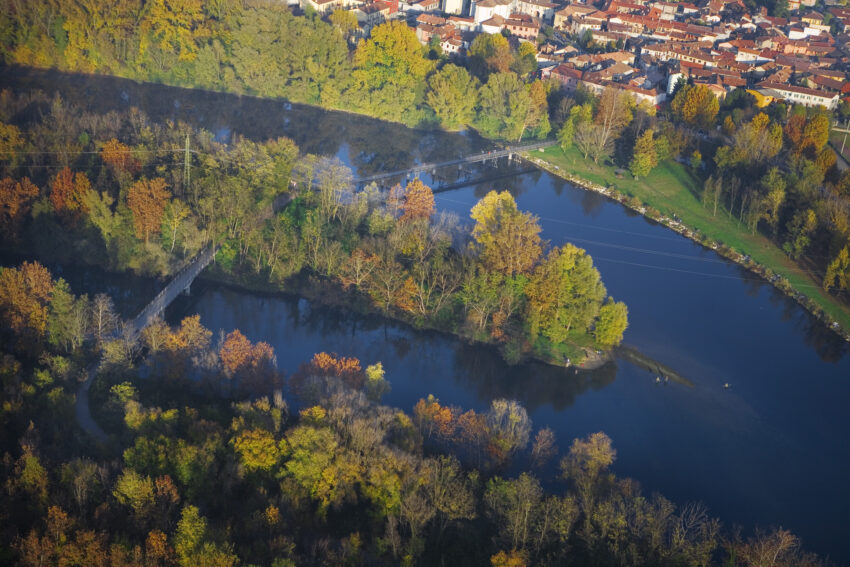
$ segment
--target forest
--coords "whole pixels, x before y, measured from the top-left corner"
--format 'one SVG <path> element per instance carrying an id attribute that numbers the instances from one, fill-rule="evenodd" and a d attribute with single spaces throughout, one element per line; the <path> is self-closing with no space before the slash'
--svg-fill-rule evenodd
<path id="1" fill-rule="evenodd" d="M 90 73 L 95 72 L 153 82 L 270 97 L 358 112 L 412 126 L 458 128 L 472 125 L 487 137 L 515 140 L 528 135 L 544 138 L 550 131 L 547 95 L 553 87 L 532 77 L 536 69 L 535 48 L 530 42 L 512 46 L 504 36 L 483 34 L 471 45 L 469 69 L 450 63 L 438 47 L 422 46 L 405 22 L 393 21 L 374 27 L 369 38 L 354 42 L 351 15 L 341 10 L 324 21 L 314 12 L 295 17 L 284 3 L 266 0 L 167 1 L 115 0 L 104 2 L 93 0 L 3 0 L 0 12 L 0 59 L 3 63 Z"/>
<path id="2" fill-rule="evenodd" d="M 272 346 L 247 339 L 238 329 L 216 335 L 192 315 L 173 328 L 160 320 L 147 327 L 139 341 L 119 331 L 122 325 L 108 296 L 77 296 L 36 261 L 0 271 L 0 321 L 4 330 L 0 375 L 3 391 L 0 471 L 7 505 L 0 507 L 0 561 L 25 566 L 60 565 L 100 566 L 369 565 L 636 565 L 815 566 L 823 563 L 801 549 L 801 540 L 782 528 L 746 532 L 725 529 L 697 502 L 678 506 L 658 494 L 644 495 L 637 482 L 612 473 L 617 454 L 611 439 L 601 432 L 574 440 L 561 452 L 551 429 L 535 429 L 525 409 L 515 401 L 496 399 L 485 412 L 453 407 L 429 395 L 408 411 L 381 405 L 380 399 L 392 386 L 380 363 L 320 352 L 287 378 L 277 370 Z M 98 373 L 90 396 L 96 419 L 109 434 L 108 443 L 98 444 L 75 425 L 75 393 L 88 369 Z"/>
<path id="3" fill-rule="evenodd" d="M 742 236 L 762 234 L 797 265 L 802 287 L 819 286 L 846 310 L 850 287 L 850 171 L 838 168 L 836 152 L 828 145 L 832 116 L 825 108 L 775 103 L 760 109 L 753 95 L 742 89 L 733 90 L 721 102 L 704 86 L 680 82 L 669 105 L 661 109 L 635 103 L 629 95 L 609 88 L 597 96 L 580 88 L 573 95 L 560 98 L 553 121 L 564 157 L 577 156 L 581 159 L 555 162 L 572 166 L 580 177 L 597 164 L 609 164 L 631 179 L 620 183 L 634 208 L 644 207 L 654 219 L 660 217 L 659 207 L 682 217 L 686 223 L 708 220 L 721 244 L 742 247 Z M 688 210 L 694 197 L 704 211 Z M 685 175 L 684 181 L 670 173 L 674 167 Z M 643 186 L 638 181 L 649 178 Z"/>
<path id="4" fill-rule="evenodd" d="M 609 297 L 590 256 L 572 244 L 552 248 L 540 238 L 541 227 L 534 216 L 519 210 L 510 192 L 490 193 L 471 209 L 472 230 L 452 216 L 436 213 L 433 192 L 417 179 L 384 194 L 374 186 L 355 192 L 350 170 L 335 160 L 301 155 L 292 140 L 280 138 L 261 143 L 240 139 L 228 147 L 212 140 L 211 134 L 179 124 L 154 124 L 138 111 L 94 115 L 68 106 L 60 99 L 5 91 L 0 119 L 13 159 L 5 161 L 0 226 L 9 250 L 33 252 L 39 258 L 85 259 L 111 270 L 165 276 L 176 271 L 207 244 L 219 249 L 212 273 L 224 280 L 261 289 L 288 290 L 367 311 L 377 311 L 412 323 L 498 344 L 510 362 L 531 356 L 563 365 L 568 359 L 575 363 L 619 343 L 627 325 L 627 307 Z M 273 204 L 281 196 L 292 201 L 278 211 Z M 179 150 L 191 138 L 194 155 Z M 55 242 L 72 243 L 57 251 Z"/>
<path id="5" fill-rule="evenodd" d="M 698 195 L 716 218 L 719 209 L 740 225 L 721 240 L 735 241 L 740 233 L 762 232 L 806 272 L 811 271 L 826 292 L 845 304 L 850 285 L 850 173 L 837 169 L 835 153 L 827 146 L 831 116 L 826 110 L 776 102 L 761 110 L 745 89 L 736 89 L 720 102 L 705 86 L 679 82 L 669 105 L 659 108 L 637 103 L 623 91 L 608 88 L 597 96 L 581 89 L 568 97 L 556 81 L 536 79 L 535 43 L 516 42 L 501 35 L 478 34 L 463 60 L 448 59 L 437 46 L 422 46 L 404 22 L 393 21 L 374 27 L 369 38 L 356 41 L 350 15 L 340 10 L 323 19 L 309 10 L 300 17 L 278 2 L 223 0 L 203 3 L 197 0 L 35 1 L 5 0 L 0 15 L 0 56 L 4 63 L 85 72 L 95 72 L 154 82 L 271 97 L 357 112 L 418 127 L 473 128 L 485 137 L 512 141 L 556 133 L 565 150 L 576 149 L 585 159 L 643 179 L 666 160 L 687 161 L 703 186 Z M 848 115 L 850 107 L 843 103 L 838 113 Z"/>

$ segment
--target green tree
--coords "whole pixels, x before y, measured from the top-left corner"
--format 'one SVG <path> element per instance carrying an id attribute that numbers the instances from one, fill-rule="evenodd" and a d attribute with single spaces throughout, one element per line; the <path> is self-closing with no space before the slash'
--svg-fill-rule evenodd
<path id="1" fill-rule="evenodd" d="M 809 245 L 811 241 L 811 236 L 817 226 L 817 216 L 813 209 L 807 209 L 797 212 L 788 224 L 787 228 L 788 234 L 788 239 L 783 246 L 784 250 L 795 259 L 799 259 L 802 254 Z"/>
<path id="2" fill-rule="evenodd" d="M 487 268 L 508 276 L 528 272 L 542 253 L 542 246 L 539 234 L 541 230 L 536 218 L 529 213 L 519 211 L 511 194 L 506 191 L 498 193 L 492 190 L 472 208 L 470 216 L 476 223 L 471 234 L 481 249 L 481 258 Z"/>
<path id="3" fill-rule="evenodd" d="M 509 72 L 491 74 L 485 85 L 480 90 L 476 124 L 483 135 L 493 138 L 501 138 L 511 140 L 518 140 L 526 129 L 529 118 L 532 112 L 532 101 L 527 88 L 515 73 Z"/>
<path id="4" fill-rule="evenodd" d="M 48 326 L 49 342 L 54 345 L 60 347 L 67 352 L 72 352 L 82 345 L 87 331 L 88 313 L 88 299 L 84 296 L 77 298 L 72 294 L 68 285 L 61 277 L 55 283 L 51 297 Z"/>
<path id="5" fill-rule="evenodd" d="M 533 43 L 524 41 L 520 43 L 513 63 L 511 67 L 516 73 L 522 77 L 526 77 L 537 70 L 538 64 L 536 56 L 538 51 Z"/>
<path id="6" fill-rule="evenodd" d="M 533 536 L 534 522 L 543 497 L 543 491 L 538 480 L 533 476 L 527 473 L 522 473 L 516 480 L 504 480 L 499 477 L 495 477 L 488 482 L 483 498 L 487 515 L 498 528 L 501 541 L 514 549 L 521 550 L 526 549 L 529 545 Z"/>
<path id="7" fill-rule="evenodd" d="M 507 39 L 500 34 L 489 34 L 483 33 L 477 35 L 470 45 L 468 52 L 468 64 L 471 71 L 474 75 L 483 81 L 492 73 L 505 73 L 509 71 L 513 62 L 513 56 Z"/>
<path id="8" fill-rule="evenodd" d="M 183 508 L 174 538 L 174 548 L 178 555 L 181 565 L 185 566 L 189 566 L 194 556 L 201 548 L 206 535 L 207 525 L 206 519 L 200 515 L 198 508 L 194 506 L 188 505 Z"/>
<path id="9" fill-rule="evenodd" d="M 583 250 L 567 242 L 562 248 L 553 248 L 544 260 L 539 263 L 532 274 L 525 291 L 527 297 L 526 316 L 531 336 L 536 338 L 539 333 L 556 343 L 565 341 L 571 329 L 586 331 L 597 316 L 606 293 L 598 272 L 593 266 L 591 257 Z"/>
<path id="10" fill-rule="evenodd" d="M 491 406 L 486 415 L 486 420 L 491 436 L 491 443 L 500 455 L 504 458 L 515 452 L 523 449 L 527 446 L 532 426 L 531 421 L 524 407 L 514 400 L 496 399 L 491 402 Z"/>
<path id="11" fill-rule="evenodd" d="M 575 485 L 580 509 L 583 513 L 585 538 L 589 535 L 597 502 L 605 488 L 613 480 L 613 476 L 608 472 L 608 468 L 612 465 L 616 457 L 616 451 L 613 449 L 611 439 L 601 431 L 591 435 L 584 439 L 575 439 L 567 456 L 563 458 L 560 464 L 563 476 Z"/>
<path id="12" fill-rule="evenodd" d="M 785 200 L 786 194 L 786 183 L 785 179 L 780 171 L 778 167 L 773 167 L 760 179 L 760 185 L 764 194 L 762 199 L 763 209 L 762 219 L 763 217 L 772 229 L 775 236 L 779 226 L 780 217 L 779 212 Z"/>
<path id="13" fill-rule="evenodd" d="M 347 39 L 350 37 L 354 30 L 358 29 L 359 25 L 357 18 L 353 11 L 341 9 L 336 9 L 329 17 L 329 21 L 339 30 L 343 37 Z"/>
<path id="14" fill-rule="evenodd" d="M 845 246 L 828 265 L 823 282 L 823 287 L 827 292 L 834 288 L 839 291 L 845 291 L 850 290 L 850 246 Z"/>
<path id="15" fill-rule="evenodd" d="M 379 402 L 382 397 L 390 391 L 390 383 L 385 378 L 385 372 L 381 362 L 377 362 L 376 364 L 370 365 L 365 369 L 366 379 L 364 387 L 366 393 L 370 400 Z"/>
<path id="16" fill-rule="evenodd" d="M 629 94 L 611 87 L 606 87 L 599 98 L 594 115 L 594 122 L 597 127 L 593 131 L 591 150 L 595 163 L 605 153 L 622 131 L 633 120 L 633 110 L 635 106 L 635 101 Z"/>
<path id="17" fill-rule="evenodd" d="M 354 54 L 355 69 L 354 74 L 355 86 L 352 102 L 388 118 L 399 120 L 406 114 L 413 110 L 422 90 L 421 86 L 425 77 L 434 68 L 434 62 L 426 58 L 425 48 L 419 43 L 414 32 L 403 22 L 395 20 L 380 25 L 373 28 L 369 39 L 361 40 Z"/>
<path id="18" fill-rule="evenodd" d="M 151 514 L 154 501 L 154 483 L 150 477 L 140 475 L 131 469 L 127 469 L 118 477 L 113 490 L 113 494 L 118 502 L 131 508 L 135 517 L 141 522 L 145 520 Z"/>
<path id="19" fill-rule="evenodd" d="M 197 55 L 199 40 L 207 38 L 210 33 L 203 13 L 201 0 L 154 0 L 146 5 L 147 13 L 142 23 L 143 33 L 143 39 L 140 48 L 140 53 L 144 54 L 148 46 L 145 36 L 149 34 L 157 41 L 161 52 L 174 52 L 180 61 L 193 61 Z"/>
<path id="20" fill-rule="evenodd" d="M 250 471 L 270 471 L 277 463 L 280 457 L 280 452 L 273 435 L 264 429 L 256 428 L 244 431 L 234 438 L 232 443 L 244 467 Z"/>
<path id="21" fill-rule="evenodd" d="M 695 150 L 691 155 L 689 162 L 690 165 L 693 169 L 698 171 L 702 165 L 702 154 L 699 150 Z"/>
<path id="22" fill-rule="evenodd" d="M 362 473 L 361 466 L 348 455 L 340 446 L 338 438 L 334 432 L 324 427 L 297 426 L 287 432 L 284 454 L 285 458 L 283 477 L 291 481 L 296 489 L 293 494 L 303 493 L 319 505 L 319 513 L 323 515 L 330 506 L 338 506 L 354 497 L 354 483 L 359 480 Z"/>
<path id="23" fill-rule="evenodd" d="M 633 157 L 630 163 L 629 168 L 635 178 L 643 177 L 647 176 L 658 163 L 655 144 L 652 130 L 648 129 L 642 135 L 637 138 L 633 151 Z"/>
<path id="24" fill-rule="evenodd" d="M 804 151 L 810 148 L 813 154 L 817 154 L 827 143 L 829 138 L 830 122 L 829 116 L 820 112 L 815 114 L 807 120 L 803 130 L 802 137 L 800 143 L 800 150 Z"/>
<path id="25" fill-rule="evenodd" d="M 468 478 L 456 457 L 452 456 L 440 456 L 425 461 L 423 468 L 427 497 L 436 510 L 439 537 L 441 536 L 450 522 L 466 519 L 470 520 L 476 518 L 476 502 L 473 483 Z"/>
<path id="26" fill-rule="evenodd" d="M 434 67 L 434 63 L 425 58 L 425 52 L 412 30 L 404 22 L 392 21 L 374 27 L 368 40 L 361 40 L 353 59 L 358 67 L 356 77 L 360 80 L 366 79 L 373 88 L 379 88 L 388 83 L 395 83 L 403 86 L 416 87 Z"/>
<path id="27" fill-rule="evenodd" d="M 557 134 L 557 138 L 562 151 L 566 152 L 573 146 L 575 131 L 575 123 L 572 117 L 566 120 Z"/>
<path id="28" fill-rule="evenodd" d="M 520 140 L 526 130 L 534 137 L 538 139 L 544 139 L 549 133 L 551 129 L 551 125 L 549 119 L 549 111 L 547 99 L 547 88 L 545 83 L 540 80 L 536 80 L 527 86 L 530 102 L 530 111 L 525 123 L 523 132 L 520 133 L 519 138 Z"/>
<path id="29" fill-rule="evenodd" d="M 615 302 L 610 298 L 600 309 L 599 316 L 595 324 L 595 329 L 594 334 L 597 341 L 600 345 L 611 347 L 619 344 L 622 340 L 622 336 L 628 325 L 628 311 L 626 305 L 621 302 Z"/>
<path id="30" fill-rule="evenodd" d="M 429 89 L 426 95 L 426 101 L 443 124 L 449 128 L 456 128 L 473 123 L 475 115 L 475 107 L 478 96 L 478 82 L 463 68 L 452 64 L 448 64 L 428 78 L 428 85 Z"/>

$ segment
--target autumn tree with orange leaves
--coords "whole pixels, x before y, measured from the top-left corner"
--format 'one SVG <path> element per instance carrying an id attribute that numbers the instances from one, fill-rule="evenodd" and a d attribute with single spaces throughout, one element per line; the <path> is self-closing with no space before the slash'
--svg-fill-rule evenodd
<path id="1" fill-rule="evenodd" d="M 18 182 L 10 178 L 6 178 L 0 181 L 0 236 L 8 240 L 16 239 L 21 226 L 31 208 L 32 204 L 39 195 L 39 188 L 32 183 L 29 178 L 25 177 Z"/>
<path id="2" fill-rule="evenodd" d="M 233 331 L 226 336 L 219 353 L 222 368 L 228 377 L 241 379 L 241 387 L 254 391 L 269 386 L 277 386 L 278 376 L 275 368 L 276 362 L 273 348 L 267 342 L 259 342 L 254 344 L 237 329 Z"/>
<path id="3" fill-rule="evenodd" d="M 459 409 L 441 405 L 438 399 L 430 394 L 427 399 L 420 399 L 414 407 L 413 414 L 414 422 L 417 426 L 421 435 L 426 439 L 436 438 L 445 441 L 453 441 L 458 427 Z"/>
<path id="4" fill-rule="evenodd" d="M 127 203 L 132 213 L 137 237 L 144 239 L 146 244 L 149 240 L 150 234 L 160 229 L 166 206 L 172 194 L 166 189 L 165 179 L 160 178 L 150 180 L 142 179 L 133 184 L 128 191 Z"/>
<path id="5" fill-rule="evenodd" d="M 401 207 L 403 214 L 400 220 L 403 222 L 420 219 L 429 219 L 435 211 L 435 202 L 432 190 L 417 178 L 406 186 L 403 201 Z"/>
<path id="6" fill-rule="evenodd" d="M 320 352 L 314 355 L 310 363 L 301 365 L 296 373 L 292 376 L 291 385 L 297 392 L 309 378 L 338 378 L 349 387 L 357 389 L 362 388 L 365 382 L 366 376 L 359 359 L 352 357 L 342 357 L 324 352 Z"/>
<path id="7" fill-rule="evenodd" d="M 120 142 L 117 139 L 113 138 L 103 144 L 101 151 L 101 159 L 116 172 L 123 172 L 132 173 L 137 171 L 140 166 L 139 162 L 133 157 L 132 150 L 129 146 Z"/>
<path id="8" fill-rule="evenodd" d="M 19 349 L 29 351 L 39 347 L 47 333 L 50 303 L 54 286 L 52 276 L 46 268 L 37 262 L 25 262 L 18 268 L 7 268 L 0 271 L 0 325 L 11 329 L 17 336 Z"/>
<path id="9" fill-rule="evenodd" d="M 86 174 L 81 172 L 73 173 L 69 167 L 65 167 L 52 179 L 50 199 L 55 211 L 61 215 L 65 215 L 74 220 L 78 219 L 81 213 L 87 213 L 86 195 L 91 189 L 91 184 Z"/>

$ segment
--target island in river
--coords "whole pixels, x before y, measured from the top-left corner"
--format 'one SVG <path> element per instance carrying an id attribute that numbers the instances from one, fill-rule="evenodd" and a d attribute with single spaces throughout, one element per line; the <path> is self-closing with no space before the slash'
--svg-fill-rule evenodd
<path id="1" fill-rule="evenodd" d="M 582 190 L 539 170 L 510 178 L 505 177 L 434 195 L 438 210 L 464 215 L 489 191 L 511 189 L 519 208 L 538 215 L 546 239 L 554 243 L 577 242 L 591 253 L 610 290 L 630 306 L 630 325 L 624 341 L 672 367 L 692 382 L 694 388 L 655 385 L 655 376 L 623 360 L 578 377 L 566 369 L 530 364 L 508 367 L 488 348 L 462 344 L 450 338 L 291 299 L 210 287 L 196 287 L 170 317 L 199 312 L 205 325 L 213 330 L 239 328 L 253 340 L 271 342 L 281 367 L 292 374 L 309 353 L 324 350 L 361 358 L 366 364 L 382 360 L 393 385 L 386 402 L 407 409 L 430 392 L 444 403 L 485 410 L 495 398 L 514 398 L 526 405 L 536 425 L 553 427 L 560 439 L 571 439 L 604 429 L 614 440 L 619 455 L 614 470 L 680 502 L 700 500 L 729 524 L 783 526 L 802 536 L 805 547 L 846 562 L 841 536 L 848 499 L 840 488 L 850 469 L 850 458 L 842 437 L 850 427 L 842 401 L 847 399 L 849 370 L 846 343 L 766 283 L 729 262 L 600 195 Z M 99 111 L 140 107 L 155 121 L 185 121 L 216 133 L 230 143 L 239 136 L 258 141 L 285 135 L 311 151 L 338 157 L 364 175 L 389 163 L 392 168 L 477 151 L 475 135 L 449 135 L 412 131 L 357 117 L 258 99 L 195 92 L 110 79 L 34 72 L 29 79 L 51 93 L 57 89 L 75 105 L 97 105 Z M 422 180 L 436 188 L 442 181 L 493 177 L 492 165 L 462 172 L 443 171 Z M 103 275 L 76 278 L 80 285 L 105 281 Z M 498 172 L 517 171 L 517 167 L 501 162 Z M 95 100 L 84 93 L 104 93 Z M 62 276 L 71 278 L 73 270 L 66 268 Z"/>

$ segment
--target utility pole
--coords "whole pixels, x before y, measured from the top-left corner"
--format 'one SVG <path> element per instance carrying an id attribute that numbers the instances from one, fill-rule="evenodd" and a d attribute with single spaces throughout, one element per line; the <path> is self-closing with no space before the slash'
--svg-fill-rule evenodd
<path id="1" fill-rule="evenodd" d="M 190 186 L 190 167 L 191 169 L 190 160 L 190 136 L 187 131 L 185 143 L 184 166 L 184 193 L 187 192 Z"/>

